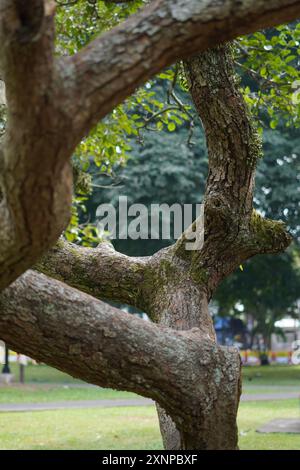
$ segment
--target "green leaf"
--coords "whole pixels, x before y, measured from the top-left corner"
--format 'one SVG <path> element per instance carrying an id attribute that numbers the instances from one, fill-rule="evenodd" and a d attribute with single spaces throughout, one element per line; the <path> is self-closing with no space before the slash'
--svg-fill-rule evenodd
<path id="1" fill-rule="evenodd" d="M 176 124 L 173 122 L 169 122 L 167 127 L 170 132 L 171 132 L 175 131 L 176 127 Z"/>
<path id="2" fill-rule="evenodd" d="M 270 122 L 270 126 L 273 130 L 274 129 L 276 128 L 278 124 L 278 120 L 271 120 Z"/>

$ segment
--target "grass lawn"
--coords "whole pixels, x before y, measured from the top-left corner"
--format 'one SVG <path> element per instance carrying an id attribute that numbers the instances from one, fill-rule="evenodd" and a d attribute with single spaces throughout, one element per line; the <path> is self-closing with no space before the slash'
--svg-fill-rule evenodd
<path id="1" fill-rule="evenodd" d="M 300 420 L 299 400 L 285 400 L 281 401 L 256 402 L 242 403 L 240 406 L 238 418 L 239 434 L 239 445 L 241 449 L 248 450 L 300 450 L 300 438 L 299 434 L 288 434 L 280 433 L 264 434 L 255 432 L 258 427 L 271 420 L 278 418 L 297 418 Z"/>
<path id="2" fill-rule="evenodd" d="M 97 387 L 87 387 L 85 383 L 66 374 L 60 371 L 45 365 L 40 365 L 36 366 L 31 364 L 25 368 L 25 385 L 14 383 L 10 385 L 0 385 L 0 403 L 22 403 L 47 402 L 69 400 L 83 400 L 106 399 L 131 398 L 136 396 L 134 393 L 119 391 Z M 18 381 L 19 366 L 14 363 L 11 366 L 11 371 L 15 376 L 15 381 Z"/>
<path id="3" fill-rule="evenodd" d="M 0 414 L 0 449 L 51 449 L 89 450 L 110 449 L 161 449 L 161 441 L 155 407 L 130 407 L 124 408 L 72 410 L 19 413 L 6 413 Z"/>
<path id="4" fill-rule="evenodd" d="M 270 366 L 251 366 L 243 367 L 243 384 L 245 387 L 249 384 L 254 385 L 284 385 L 282 386 L 291 385 L 293 386 L 298 385 L 300 388 L 300 366 L 274 365 Z"/>
<path id="5" fill-rule="evenodd" d="M 120 399 L 133 398 L 137 395 L 133 393 L 95 387 L 80 387 L 72 388 L 67 385 L 57 385 L 35 384 L 22 386 L 17 384 L 12 386 L 0 386 L 0 403 L 29 403 L 48 402 L 74 400 Z"/>
<path id="6" fill-rule="evenodd" d="M 113 399 L 119 399 L 134 398 L 138 396 L 133 393 L 95 387 L 87 387 L 83 385 L 75 388 L 69 385 L 57 384 L 38 384 L 20 385 L 17 384 L 13 385 L 0 387 L 0 404 L 17 403 L 40 403 L 60 401 L 77 400 L 90 400 Z M 243 386 L 243 393 L 248 395 L 270 393 L 275 393 L 284 391 L 291 392 L 299 391 L 300 396 L 300 387 L 294 386 L 247 386 L 247 384 Z"/>
<path id="7" fill-rule="evenodd" d="M 273 365 L 271 366 L 249 366 L 243 367 L 243 379 L 244 385 L 250 384 L 255 385 L 300 385 L 300 366 Z M 60 371 L 45 365 L 40 365 L 36 366 L 31 364 L 25 368 L 25 379 L 26 383 L 30 383 L 75 384 L 85 383 L 77 379 L 76 379 Z M 15 363 L 11 363 L 11 370 L 15 377 L 15 381 L 18 381 L 19 371 L 19 366 Z"/>
<path id="8" fill-rule="evenodd" d="M 249 385 L 244 383 L 242 388 L 242 392 L 244 395 L 263 394 L 271 394 L 287 392 L 287 393 L 292 392 L 298 392 L 300 397 L 300 386 L 292 385 L 255 385 Z"/>
<path id="9" fill-rule="evenodd" d="M 71 376 L 56 369 L 43 364 L 35 365 L 30 364 L 25 367 L 25 383 L 33 383 L 72 384 L 76 384 L 85 383 L 80 380 L 72 377 Z M 11 371 L 15 376 L 16 383 L 19 379 L 19 365 L 15 363 L 11 363 L 10 366 Z"/>
<path id="10" fill-rule="evenodd" d="M 109 450 L 118 449 L 123 450 L 144 449 L 149 450 L 162 448 L 155 408 L 151 407 L 134 407 L 130 408 L 93 409 L 83 410 L 69 410 L 17 413 L 0 413 L 0 449 L 73 449 L 104 449 Z M 299 435 L 279 434 L 262 434 L 254 432 L 258 426 L 272 419 L 287 417 L 300 419 L 298 400 L 287 400 L 270 402 L 242 403 L 240 407 L 239 416 L 240 445 L 241 449 L 254 449 L 263 450 L 284 449 L 288 450 L 300 448 L 300 442 Z"/>
<path id="11" fill-rule="evenodd" d="M 84 382 L 74 379 L 68 375 L 57 370 L 44 365 L 35 366 L 30 365 L 26 367 L 26 385 L 21 385 L 17 383 L 10 385 L 4 385 L 0 386 L 0 403 L 21 403 L 44 402 L 71 400 L 117 399 L 120 398 L 132 398 L 136 395 L 132 393 L 94 387 L 87 387 Z M 300 366 L 271 366 L 269 367 L 243 367 L 243 393 L 247 394 L 297 391 L 299 386 L 299 394 L 300 392 Z M 18 366 L 12 363 L 12 371 L 18 378 Z"/>
<path id="12" fill-rule="evenodd" d="M 300 385 L 300 366 L 273 365 L 271 366 L 251 366 L 243 367 L 243 380 L 245 387 L 247 384 L 256 385 Z M 37 366 L 29 364 L 25 370 L 25 377 L 26 383 L 69 384 L 79 384 L 83 382 L 55 369 L 45 365 L 39 365 Z M 19 366 L 12 362 L 11 367 L 12 372 L 15 376 L 15 381 L 18 381 L 19 371 Z"/>

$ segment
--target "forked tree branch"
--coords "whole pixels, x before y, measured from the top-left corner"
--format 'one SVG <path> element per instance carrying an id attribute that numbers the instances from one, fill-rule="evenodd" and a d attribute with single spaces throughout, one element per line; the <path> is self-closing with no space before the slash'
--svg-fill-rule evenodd
<path id="1" fill-rule="evenodd" d="M 110 245 L 101 244 L 97 249 L 81 248 L 62 241 L 48 253 L 36 267 L 41 271 L 79 289 L 101 298 L 124 302 L 146 311 L 154 320 L 161 317 L 161 311 L 171 309 L 178 322 L 182 327 L 186 324 L 179 295 L 174 303 L 171 294 L 172 290 L 186 292 L 198 291 L 199 300 L 211 295 L 223 277 L 231 272 L 247 259 L 257 254 L 281 252 L 289 245 L 292 239 L 282 223 L 265 219 L 253 211 L 252 204 L 256 163 L 260 154 L 260 140 L 239 88 L 239 84 L 234 69 L 230 44 L 215 48 L 189 59 L 186 63 L 186 70 L 190 85 L 190 89 L 196 108 L 205 128 L 209 157 L 209 173 L 205 197 L 205 243 L 201 250 L 187 251 L 185 233 L 173 246 L 158 253 L 154 257 L 142 258 L 131 258 L 115 252 Z M 192 314 L 192 307 L 189 312 L 190 324 L 205 325 L 206 330 L 211 337 L 211 327 L 206 321 L 204 313 L 199 316 L 199 308 Z M 175 279 L 182 279 L 184 289 L 176 283 Z M 161 300 L 161 292 L 164 288 L 165 306 Z"/>
<path id="2" fill-rule="evenodd" d="M 187 329 L 198 326 L 203 336 L 215 341 L 215 335 L 211 319 L 208 313 L 206 294 L 207 279 L 197 276 L 193 279 L 189 262 L 185 263 L 173 254 L 173 246 L 163 249 L 148 257 L 130 257 L 115 251 L 110 244 L 102 243 L 96 248 L 81 247 L 60 239 L 58 243 L 40 259 L 35 266 L 36 270 L 100 299 L 123 303 L 136 307 L 146 313 L 155 322 L 164 323 L 163 317 L 166 316 L 165 320 L 172 314 L 175 329 Z M 190 308 L 185 308 L 188 302 Z"/>

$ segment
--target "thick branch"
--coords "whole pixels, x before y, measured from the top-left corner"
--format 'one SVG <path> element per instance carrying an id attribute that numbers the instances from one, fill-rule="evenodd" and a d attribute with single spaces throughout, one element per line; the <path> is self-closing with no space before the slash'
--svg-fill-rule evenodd
<path id="1" fill-rule="evenodd" d="M 257 134 L 239 88 L 238 78 L 234 71 L 230 45 L 225 45 L 205 52 L 187 61 L 186 68 L 191 93 L 198 113 L 204 126 L 209 157 L 209 173 L 205 192 L 206 238 L 213 236 L 217 229 L 228 228 L 235 237 L 242 224 L 248 221 L 252 212 L 252 206 L 255 170 L 257 160 L 260 155 L 261 147 L 260 139 Z M 215 236 L 221 236 L 217 232 Z"/>
<path id="2" fill-rule="evenodd" d="M 2 0 L 0 9 L 1 19 L 1 29 L 0 29 L 2 40 L 4 37 L 4 44 L 10 41 L 15 41 L 23 43 L 31 42 L 36 39 L 41 31 L 44 18 L 44 0 Z"/>
<path id="3" fill-rule="evenodd" d="M 56 246 L 46 253 L 34 268 L 39 271 L 91 295 L 97 298 L 110 300 L 116 302 L 122 302 L 136 307 L 147 313 L 152 320 L 176 329 L 185 330 L 195 327 L 199 328 L 203 336 L 215 342 L 215 335 L 211 317 L 208 311 L 208 307 L 206 287 L 206 278 L 201 279 L 201 275 L 195 276 L 190 271 L 190 264 L 184 262 L 177 256 L 173 257 L 173 248 L 163 249 L 151 257 L 129 257 L 114 250 L 111 244 L 102 243 L 96 248 L 88 248 L 75 245 L 60 239 Z"/>
<path id="4" fill-rule="evenodd" d="M 108 243 L 102 243 L 96 248 L 88 248 L 75 245 L 67 242 L 61 238 L 57 244 L 48 252 L 44 256 L 35 267 L 38 271 L 65 282 L 69 285 L 77 288 L 92 295 L 97 298 L 106 299 L 128 304 L 145 310 L 147 300 L 143 294 L 143 288 L 146 281 L 146 270 L 148 266 L 150 258 L 144 257 L 137 258 L 133 257 L 129 257 L 114 250 L 113 246 Z"/>
<path id="5" fill-rule="evenodd" d="M 225 0 L 221 2 L 198 0 L 154 0 L 150 5 L 115 28 L 94 41 L 84 49 L 71 58 L 63 59 L 61 63 L 63 81 L 69 94 L 69 104 L 73 105 L 73 113 L 76 118 L 74 124 L 79 138 L 89 130 L 92 125 L 109 112 L 149 78 L 165 67 L 180 59 L 214 46 L 219 43 L 250 32 L 292 20 L 300 16 L 300 0 Z"/>
<path id="6" fill-rule="evenodd" d="M 176 328 L 186 329 L 196 326 L 213 339 L 213 329 L 207 306 L 207 300 L 220 281 L 247 259 L 259 253 L 276 253 L 285 249 L 292 240 L 281 223 L 265 220 L 253 211 L 252 204 L 256 161 L 260 152 L 260 142 L 239 89 L 239 84 L 234 72 L 230 46 L 226 45 L 205 52 L 187 61 L 186 68 L 194 101 L 205 128 L 209 155 L 209 171 L 205 199 L 205 242 L 202 250 L 187 251 L 185 233 L 175 245 L 149 258 L 130 258 L 115 252 L 104 245 L 96 250 L 76 247 L 62 242 L 46 256 L 39 268 L 44 272 L 80 289 L 102 298 L 129 303 L 146 311 L 152 319 Z"/>
<path id="7" fill-rule="evenodd" d="M 54 12 L 48 8 L 51 1 L 47 0 L 2 0 L 0 14 L 0 29 L 1 49 L 0 60 L 2 77 L 6 83 L 6 90 L 11 119 L 19 119 L 18 123 L 27 128 L 31 128 L 34 123 L 26 121 L 26 117 L 33 116 L 33 110 L 28 108 L 28 102 L 39 99 L 39 105 L 46 105 L 41 100 L 51 82 L 53 75 L 54 25 Z M 25 113 L 20 120 L 20 112 Z"/>
<path id="8" fill-rule="evenodd" d="M 209 448 L 224 445 L 224 431 L 235 425 L 235 414 L 239 393 L 239 373 L 240 362 L 237 350 L 219 347 L 207 339 L 202 339 L 198 329 L 182 332 L 158 327 L 152 323 L 141 320 L 111 307 L 44 275 L 29 271 L 0 295 L 0 337 L 12 348 L 64 371 L 74 376 L 95 384 L 116 389 L 133 391 L 157 401 L 188 434 L 197 434 L 200 429 L 193 429 L 195 417 L 199 416 L 199 426 L 204 428 L 213 424 L 216 414 L 215 402 L 218 398 L 218 408 L 222 407 L 222 424 L 218 444 L 213 437 L 204 444 Z M 236 442 L 227 442 L 228 448 L 236 448 Z"/>
<path id="9" fill-rule="evenodd" d="M 0 243 L 0 289 L 6 286 L 35 262 L 41 254 L 55 242 L 68 222 L 70 209 L 72 189 L 71 169 L 68 160 L 71 152 L 67 135 L 72 123 L 60 114 L 61 101 L 53 98 L 56 79 L 54 63 L 54 21 L 51 1 L 35 0 L 17 1 L 3 0 L 0 9 L 1 74 L 6 84 L 6 94 L 8 109 L 7 131 L 3 139 L 0 154 L 0 218 L 1 222 Z"/>
<path id="10" fill-rule="evenodd" d="M 230 45 L 222 45 L 187 60 L 185 65 L 191 92 L 195 105 L 205 129 L 209 158 L 209 171 L 205 195 L 205 241 L 202 251 L 190 252 L 191 272 L 205 273 L 210 292 L 214 289 L 221 280 L 247 259 L 259 253 L 275 253 L 283 250 L 291 243 L 291 238 L 280 222 L 267 221 L 255 214 L 252 206 L 256 163 L 261 153 L 261 143 L 239 88 L 238 77 L 235 75 Z M 181 256 L 188 256 L 184 253 L 185 241 L 184 235 L 174 247 L 174 251 Z"/>

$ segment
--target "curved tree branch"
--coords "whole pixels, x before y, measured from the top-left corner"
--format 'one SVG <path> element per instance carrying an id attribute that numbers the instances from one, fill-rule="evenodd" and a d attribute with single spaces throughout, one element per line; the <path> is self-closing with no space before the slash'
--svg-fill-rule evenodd
<path id="1" fill-rule="evenodd" d="M 198 434 L 199 429 L 193 429 L 195 416 L 199 417 L 199 427 L 206 429 L 222 416 L 220 432 L 207 439 L 206 448 L 224 447 L 224 431 L 235 425 L 235 414 L 231 410 L 236 409 L 239 396 L 239 375 L 240 361 L 238 353 L 235 349 L 221 347 L 201 335 L 198 328 L 181 333 L 167 328 L 162 328 L 120 311 L 106 304 L 67 286 L 62 283 L 29 270 L 0 295 L 0 337 L 12 348 L 89 382 L 106 387 L 132 391 L 153 399 L 166 409 L 176 423 L 188 434 Z M 238 443 L 229 439 L 225 447 L 234 449 Z M 192 444 L 186 443 L 187 449 Z"/>
<path id="2" fill-rule="evenodd" d="M 173 320 L 172 327 L 185 330 L 194 327 L 198 327 L 204 337 L 215 340 L 215 335 L 211 318 L 208 312 L 205 283 L 196 277 L 191 276 L 189 262 L 183 263 L 173 252 L 173 246 L 163 249 L 149 257 L 130 257 L 114 250 L 113 246 L 107 243 L 100 243 L 97 248 L 82 247 L 68 242 L 61 238 L 57 244 L 43 256 L 35 266 L 36 270 L 100 299 L 104 299 L 127 304 L 138 308 L 147 313 L 154 322 L 164 323 L 168 324 L 168 318 L 171 314 Z"/>
<path id="3" fill-rule="evenodd" d="M 72 285 L 99 297 L 125 302 L 143 309 L 154 319 L 163 322 L 164 312 L 173 314 L 172 327 L 183 328 L 199 325 L 212 339 L 213 331 L 207 307 L 207 299 L 222 279 L 247 259 L 259 253 L 274 253 L 282 251 L 290 244 L 291 240 L 282 223 L 263 219 L 252 209 L 255 169 L 260 152 L 260 141 L 241 94 L 234 70 L 230 44 L 213 49 L 187 60 L 186 67 L 191 91 L 197 110 L 205 128 L 209 155 L 209 173 L 205 197 L 205 242 L 202 250 L 186 251 L 186 233 L 181 237 L 175 245 L 148 258 L 131 258 L 117 253 L 106 245 L 100 245 L 96 250 L 76 247 L 62 241 L 39 263 L 39 269 Z M 187 304 L 185 296 L 198 299 L 194 309 L 191 301 L 186 322 L 182 306 Z"/>
<path id="4" fill-rule="evenodd" d="M 5 287 L 35 262 L 39 256 L 55 242 L 68 223 L 70 210 L 72 191 L 72 179 L 69 158 L 71 152 L 67 135 L 72 123 L 59 112 L 61 103 L 53 98 L 56 79 L 54 52 L 54 19 L 51 1 L 35 0 L 3 0 L 0 7 L 0 70 L 6 85 L 7 111 L 7 128 L 1 143 L 0 162 L 0 218 L 1 222 L 0 243 L 0 289 Z"/>

